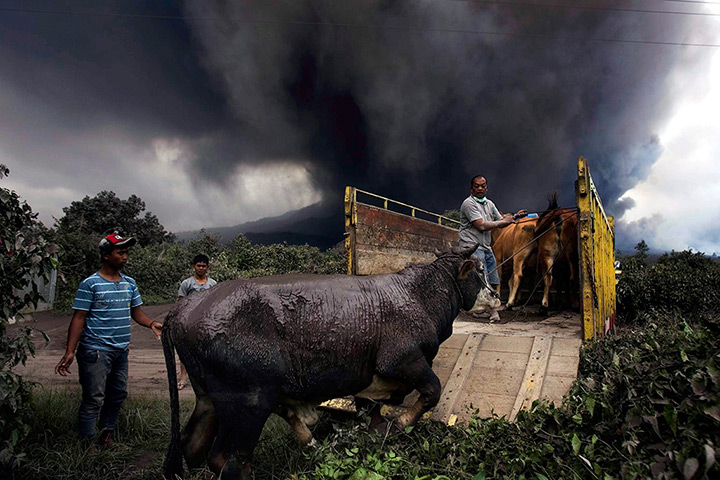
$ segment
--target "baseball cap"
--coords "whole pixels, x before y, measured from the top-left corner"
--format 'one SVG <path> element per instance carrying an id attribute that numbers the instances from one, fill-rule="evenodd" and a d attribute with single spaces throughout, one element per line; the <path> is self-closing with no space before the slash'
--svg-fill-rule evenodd
<path id="1" fill-rule="evenodd" d="M 106 236 L 99 242 L 99 248 L 104 249 L 110 247 L 128 247 L 132 246 L 136 244 L 136 239 L 132 237 L 125 238 L 121 236 L 116 232 Z"/>

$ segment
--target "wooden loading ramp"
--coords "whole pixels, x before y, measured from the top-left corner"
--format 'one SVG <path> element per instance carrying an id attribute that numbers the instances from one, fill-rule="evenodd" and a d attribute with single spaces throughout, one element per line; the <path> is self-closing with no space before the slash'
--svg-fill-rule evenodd
<path id="1" fill-rule="evenodd" d="M 520 409 L 530 409 L 534 400 L 541 399 L 550 401 L 558 405 L 576 378 L 583 333 L 580 314 L 565 313 L 537 321 L 510 322 L 498 324 L 481 323 L 462 315 L 454 322 L 454 334 L 442 344 L 433 364 L 433 369 L 440 379 L 443 388 L 440 401 L 430 414 L 430 419 L 451 425 L 468 421 L 475 411 L 481 419 L 495 414 L 513 421 Z M 415 391 L 406 400 L 401 408 L 383 406 L 383 415 L 395 416 L 414 402 L 418 395 Z M 337 399 L 323 405 L 329 409 L 354 410 L 351 399 Z M 502 312 L 504 317 L 513 318 L 509 312 Z"/>

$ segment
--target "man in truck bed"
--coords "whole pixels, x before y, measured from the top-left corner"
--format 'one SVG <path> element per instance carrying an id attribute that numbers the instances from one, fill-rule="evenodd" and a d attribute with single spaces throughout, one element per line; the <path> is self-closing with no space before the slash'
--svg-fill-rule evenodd
<path id="1" fill-rule="evenodd" d="M 461 226 L 459 232 L 459 244 L 462 249 L 479 244 L 478 248 L 474 254 L 484 263 L 485 269 L 489 284 L 496 288 L 499 284 L 496 261 L 491 246 L 491 228 L 503 228 L 515 222 L 516 219 L 523 217 L 528 214 L 525 210 L 521 210 L 514 215 L 509 213 L 502 216 L 493 202 L 486 197 L 488 189 L 487 181 L 483 175 L 476 175 L 470 181 L 470 196 L 464 200 L 460 208 L 461 220 Z M 492 310 L 489 317 L 490 322 L 499 321 L 499 316 L 497 310 Z"/>

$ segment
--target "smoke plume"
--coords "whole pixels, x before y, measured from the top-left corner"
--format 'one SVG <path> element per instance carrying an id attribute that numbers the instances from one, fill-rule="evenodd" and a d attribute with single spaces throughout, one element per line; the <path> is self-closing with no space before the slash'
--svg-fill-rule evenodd
<path id="1" fill-rule="evenodd" d="M 489 6 L 480 2 L 439 1 L 406 1 L 324 2 L 295 0 L 280 2 L 187 2 L 192 29 L 201 44 L 205 67 L 223 83 L 235 121 L 235 129 L 226 130 L 211 145 L 211 151 L 199 151 L 194 164 L 195 172 L 222 183 L 227 169 L 269 158 L 292 158 L 306 165 L 316 188 L 327 198 L 338 199 L 346 184 L 436 210 L 457 207 L 467 193 L 470 176 L 481 172 L 490 182 L 490 195 L 503 210 L 543 209 L 547 192 L 557 189 L 565 206 L 573 202 L 572 184 L 577 156 L 586 156 L 610 212 L 619 215 L 627 205 L 614 201 L 645 175 L 662 150 L 656 137 L 657 123 L 669 111 L 667 74 L 683 60 L 681 49 L 665 46 L 604 42 L 591 39 L 675 40 L 686 20 L 671 16 L 624 15 L 614 12 L 551 9 L 528 6 Z M 502 32 L 511 35 L 486 35 L 472 32 Z M 216 166 L 206 168 L 211 157 Z"/>

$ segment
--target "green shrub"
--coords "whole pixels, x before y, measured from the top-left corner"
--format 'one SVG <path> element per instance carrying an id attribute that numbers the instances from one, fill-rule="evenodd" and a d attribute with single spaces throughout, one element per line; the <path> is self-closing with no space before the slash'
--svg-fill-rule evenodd
<path id="1" fill-rule="evenodd" d="M 16 192 L 0 187 L 0 275 L 0 473 L 5 479 L 25 458 L 21 445 L 29 430 L 29 421 L 32 416 L 32 410 L 29 405 L 30 384 L 12 370 L 20 364 L 24 365 L 29 355 L 34 355 L 33 328 L 23 328 L 11 338 L 7 336 L 6 329 L 10 319 L 18 315 L 25 307 L 36 306 L 41 299 L 35 279 L 41 278 L 48 282 L 50 273 L 57 266 L 56 247 L 45 240 L 46 231 L 36 222 L 37 216 L 27 203 L 21 201 Z M 9 174 L 9 169 L 0 163 L 0 180 Z"/>
<path id="2" fill-rule="evenodd" d="M 131 248 L 128 263 L 123 272 L 137 281 L 143 300 L 147 304 L 167 303 L 175 300 L 180 282 L 193 274 L 191 263 L 193 257 L 199 253 L 207 254 L 210 259 L 209 276 L 220 282 L 242 278 L 291 273 L 335 274 L 346 272 L 346 254 L 344 248 L 338 247 L 324 251 L 312 246 L 280 244 L 268 245 L 254 245 L 241 233 L 230 245 L 221 245 L 218 236 L 202 232 L 186 245 L 170 242 L 157 243 L 144 246 L 138 245 Z M 61 259 L 64 263 L 62 283 L 55 305 L 56 311 L 65 312 L 70 311 L 78 283 L 99 269 L 100 264 L 95 237 L 77 232 L 61 235 Z"/>
<path id="3" fill-rule="evenodd" d="M 705 313 L 720 311 L 720 263 L 700 253 L 689 251 L 665 253 L 654 263 L 648 263 L 644 252 L 639 250 L 637 255 L 624 259 L 623 270 L 617 286 L 618 313 L 621 321 L 626 324 L 641 322 L 646 318 L 665 313 L 674 312 L 687 317 L 701 316 Z"/>
<path id="4" fill-rule="evenodd" d="M 144 247 L 140 246 L 132 247 L 128 263 L 123 272 L 135 279 L 140 289 L 143 300 L 146 304 L 166 303 L 176 300 L 180 281 L 192 274 L 191 264 L 191 258 L 187 249 L 181 245 L 172 243 L 161 243 Z"/>
<path id="5" fill-rule="evenodd" d="M 715 315 L 690 324 L 676 316 L 657 317 L 641 329 L 631 328 L 621 329 L 618 335 L 607 337 L 583 349 L 578 378 L 567 398 L 567 409 L 572 421 L 593 428 L 579 436 L 583 451 L 591 452 L 589 446 L 594 443 L 595 454 L 602 453 L 603 471 L 620 472 L 622 478 L 710 478 L 719 478 L 720 470 L 714 459 L 720 444 L 720 322 Z M 687 475 L 688 470 L 698 473 Z"/>

